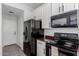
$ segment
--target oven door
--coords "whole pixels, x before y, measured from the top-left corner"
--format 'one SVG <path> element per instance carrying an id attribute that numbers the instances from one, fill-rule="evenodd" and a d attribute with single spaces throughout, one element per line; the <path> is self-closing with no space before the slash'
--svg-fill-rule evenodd
<path id="1" fill-rule="evenodd" d="M 77 56 L 77 52 L 75 52 L 64 49 L 59 48 L 58 50 L 59 56 Z"/>

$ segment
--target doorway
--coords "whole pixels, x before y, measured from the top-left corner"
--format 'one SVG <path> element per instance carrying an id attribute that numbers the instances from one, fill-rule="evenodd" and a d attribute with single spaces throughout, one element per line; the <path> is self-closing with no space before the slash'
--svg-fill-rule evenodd
<path id="1" fill-rule="evenodd" d="M 17 42 L 17 17 L 16 16 L 12 16 L 7 14 L 3 14 L 3 18 L 2 16 L 3 20 L 3 37 L 4 35 L 3 40 L 4 38 L 3 42 L 3 46 L 14 44 L 18 43 Z"/>
<path id="2" fill-rule="evenodd" d="M 25 54 L 23 52 L 23 18 L 24 20 L 23 14 L 24 14 L 23 10 L 18 9 L 11 6 L 5 5 L 7 4 L 2 4 L 2 42 L 3 52 L 3 56 L 22 56 L 20 55 L 24 56 Z"/>

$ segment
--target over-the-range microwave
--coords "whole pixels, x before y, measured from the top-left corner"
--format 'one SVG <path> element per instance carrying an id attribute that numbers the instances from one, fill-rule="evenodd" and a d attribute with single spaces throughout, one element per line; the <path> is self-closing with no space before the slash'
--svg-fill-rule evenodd
<path id="1" fill-rule="evenodd" d="M 78 27 L 77 24 L 77 10 L 75 10 L 65 13 L 56 15 L 51 17 L 51 27 L 55 28 L 66 27 Z"/>

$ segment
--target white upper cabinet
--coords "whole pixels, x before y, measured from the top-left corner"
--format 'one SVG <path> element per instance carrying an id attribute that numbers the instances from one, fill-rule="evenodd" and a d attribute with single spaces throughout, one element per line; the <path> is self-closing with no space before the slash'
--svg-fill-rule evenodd
<path id="1" fill-rule="evenodd" d="M 62 6 L 62 12 L 66 12 L 78 9 L 78 4 L 76 3 L 63 3 Z"/>
<path id="2" fill-rule="evenodd" d="M 78 4 L 77 3 L 73 4 L 75 3 L 46 3 L 42 5 L 35 9 L 33 13 L 33 16 L 35 16 L 37 20 L 41 19 L 42 21 L 42 28 L 51 28 L 51 16 L 52 16 L 63 13 L 73 10 L 78 9 Z"/>
<path id="3" fill-rule="evenodd" d="M 46 3 L 40 6 L 34 10 L 33 15 L 35 18 L 35 19 L 39 20 L 40 18 L 42 21 L 42 28 L 49 28 L 50 27 L 50 23 L 48 22 L 50 22 L 51 12 L 52 14 L 51 9 L 52 11 L 51 7 L 51 3 Z"/>
<path id="4" fill-rule="evenodd" d="M 78 9 L 79 8 L 78 4 L 79 5 L 78 3 L 52 3 L 52 16 L 63 13 L 67 12 Z"/>
<path id="5" fill-rule="evenodd" d="M 42 6 L 42 28 L 50 28 L 50 21 L 52 12 L 50 11 L 52 10 L 51 7 L 51 3 L 47 3 L 43 5 Z"/>
<path id="6" fill-rule="evenodd" d="M 37 8 L 36 8 L 33 13 L 33 18 L 34 16 L 36 20 L 42 19 L 42 7 L 41 6 Z"/>
<path id="7" fill-rule="evenodd" d="M 60 11 L 61 7 L 60 9 L 60 3 L 52 3 L 52 16 L 55 15 L 59 14 L 61 10 Z"/>

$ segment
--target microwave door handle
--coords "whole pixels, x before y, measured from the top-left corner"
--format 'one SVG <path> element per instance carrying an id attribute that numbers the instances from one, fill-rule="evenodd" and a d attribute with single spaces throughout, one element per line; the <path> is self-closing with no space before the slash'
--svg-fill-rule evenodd
<path id="1" fill-rule="evenodd" d="M 59 14 L 60 12 L 60 6 L 59 8 Z"/>

